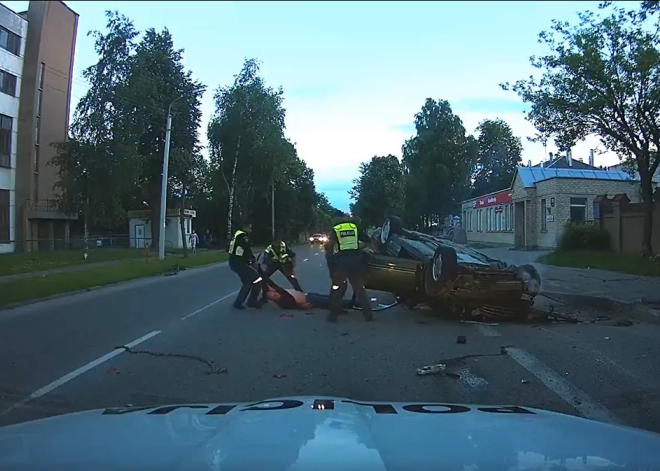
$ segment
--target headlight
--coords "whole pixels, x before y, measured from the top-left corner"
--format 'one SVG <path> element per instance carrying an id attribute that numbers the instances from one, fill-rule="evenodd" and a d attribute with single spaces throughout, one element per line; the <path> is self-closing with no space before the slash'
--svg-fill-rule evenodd
<path id="1" fill-rule="evenodd" d="M 315 239 L 312 237 L 310 237 L 309 240 L 311 242 Z"/>
<path id="2" fill-rule="evenodd" d="M 325 237 L 321 237 L 321 241 L 326 242 L 327 242 L 328 238 L 324 236 Z"/>

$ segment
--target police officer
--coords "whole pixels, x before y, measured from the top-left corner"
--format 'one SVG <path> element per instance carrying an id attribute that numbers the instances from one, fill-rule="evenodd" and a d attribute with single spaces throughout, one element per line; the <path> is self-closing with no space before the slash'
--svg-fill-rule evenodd
<path id="1" fill-rule="evenodd" d="M 266 248 L 264 252 L 265 258 L 264 263 L 265 267 L 264 276 L 270 278 L 275 272 L 279 271 L 287 278 L 295 290 L 299 291 L 303 291 L 294 273 L 295 259 L 296 255 L 286 244 L 281 237 L 277 237 L 274 242 Z M 266 302 L 266 291 L 263 291 L 261 302 Z"/>
<path id="2" fill-rule="evenodd" d="M 337 222 L 330 233 L 328 247 L 332 252 L 332 258 L 328 259 L 332 286 L 330 297 L 330 313 L 327 319 L 330 322 L 336 322 L 341 311 L 342 287 L 347 279 L 360 303 L 365 321 L 373 321 L 373 316 L 371 310 L 369 298 L 364 287 L 365 280 L 368 268 L 364 254 L 359 244 L 360 240 L 366 244 L 371 242 L 370 238 L 358 228 L 357 224 L 350 222 L 350 218 L 345 218 L 343 222 Z"/>
<path id="3" fill-rule="evenodd" d="M 244 309 L 243 303 L 249 295 L 247 306 L 253 308 L 260 308 L 262 307 L 257 298 L 263 281 L 254 267 L 255 257 L 252 252 L 251 245 L 248 237 L 252 227 L 250 223 L 244 223 L 241 229 L 236 231 L 229 245 L 229 263 L 230 269 L 238 275 L 241 281 L 242 285 L 237 297 L 232 306 L 237 309 Z"/>

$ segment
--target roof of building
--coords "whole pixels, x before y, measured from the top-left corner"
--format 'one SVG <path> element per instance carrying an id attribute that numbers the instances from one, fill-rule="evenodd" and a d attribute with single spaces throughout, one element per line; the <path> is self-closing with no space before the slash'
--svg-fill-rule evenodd
<path id="1" fill-rule="evenodd" d="M 622 181 L 639 181 L 639 177 L 632 177 L 626 172 L 618 170 L 586 170 L 576 169 L 528 167 L 519 166 L 517 169 L 517 175 L 519 175 L 525 188 L 531 188 L 536 186 L 536 183 L 555 178 L 597 180 Z M 660 178 L 655 177 L 654 181 L 659 182 Z"/>
<path id="2" fill-rule="evenodd" d="M 569 165 L 568 160 L 566 156 L 561 156 L 551 159 L 553 160 L 541 162 L 532 167 L 539 168 L 543 163 L 543 168 L 560 168 L 584 170 L 602 170 L 602 168 L 596 167 L 588 164 L 580 160 L 571 159 L 571 165 Z"/>

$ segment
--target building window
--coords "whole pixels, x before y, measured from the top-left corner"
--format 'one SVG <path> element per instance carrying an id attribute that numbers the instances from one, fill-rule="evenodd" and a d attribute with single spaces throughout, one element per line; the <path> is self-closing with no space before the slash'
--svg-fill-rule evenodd
<path id="1" fill-rule="evenodd" d="M 11 166 L 12 129 L 12 118 L 8 116 L 0 114 L 0 167 L 10 168 Z"/>
<path id="2" fill-rule="evenodd" d="M 547 229 L 547 219 L 546 217 L 547 209 L 546 199 L 542 199 L 541 202 L 541 231 L 546 233 Z"/>
<path id="3" fill-rule="evenodd" d="M 44 79 L 45 67 L 45 63 L 41 62 L 39 66 L 38 75 L 38 89 L 41 90 L 43 89 Z"/>
<path id="4" fill-rule="evenodd" d="M 6 243 L 10 242 L 10 190 L 0 190 L 0 243 Z"/>
<path id="5" fill-rule="evenodd" d="M 4 93 L 11 96 L 16 96 L 16 92 L 17 78 L 16 76 L 4 70 L 0 70 L 0 92 Z"/>
<path id="6" fill-rule="evenodd" d="M 42 90 L 38 90 L 37 92 L 36 111 L 36 116 L 39 117 L 41 116 L 42 98 Z"/>
<path id="7" fill-rule="evenodd" d="M 570 198 L 570 221 L 576 223 L 584 223 L 586 220 L 586 208 L 587 198 Z"/>
<path id="8" fill-rule="evenodd" d="M 3 27 L 0 26 L 0 47 L 17 56 L 20 56 L 21 40 L 20 36 L 19 36 Z"/>
<path id="9" fill-rule="evenodd" d="M 36 119 L 35 130 L 35 143 L 38 144 L 39 144 L 40 140 L 40 117 L 37 117 Z"/>

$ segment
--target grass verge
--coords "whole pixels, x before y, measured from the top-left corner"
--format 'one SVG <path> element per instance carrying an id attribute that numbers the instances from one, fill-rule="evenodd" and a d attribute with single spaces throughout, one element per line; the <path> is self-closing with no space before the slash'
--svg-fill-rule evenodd
<path id="1" fill-rule="evenodd" d="M 618 272 L 636 275 L 660 276 L 660 262 L 649 260 L 636 254 L 622 253 L 603 251 L 579 251 L 557 251 L 540 257 L 537 262 L 549 265 L 578 268 L 588 268 L 608 270 Z"/>
<path id="2" fill-rule="evenodd" d="M 82 264 L 134 259 L 143 259 L 144 255 L 144 249 L 101 248 L 99 249 L 94 248 L 89 250 L 89 257 L 87 263 L 84 259 L 83 254 L 84 250 L 66 250 L 47 252 L 13 253 L 0 255 L 0 276 L 21 274 L 62 268 Z M 157 252 L 152 251 L 150 256 L 154 256 Z"/>
<path id="3" fill-rule="evenodd" d="M 189 268 L 227 261 L 228 255 L 225 251 L 206 251 L 187 258 L 172 256 L 162 261 L 158 260 L 151 260 L 147 265 L 142 261 L 129 262 L 119 265 L 94 268 L 67 273 L 60 273 L 48 276 L 21 279 L 0 284 L 0 308 L 6 307 L 13 304 L 40 299 L 63 293 L 87 289 L 150 276 L 171 272 L 177 263 L 182 267 Z"/>

